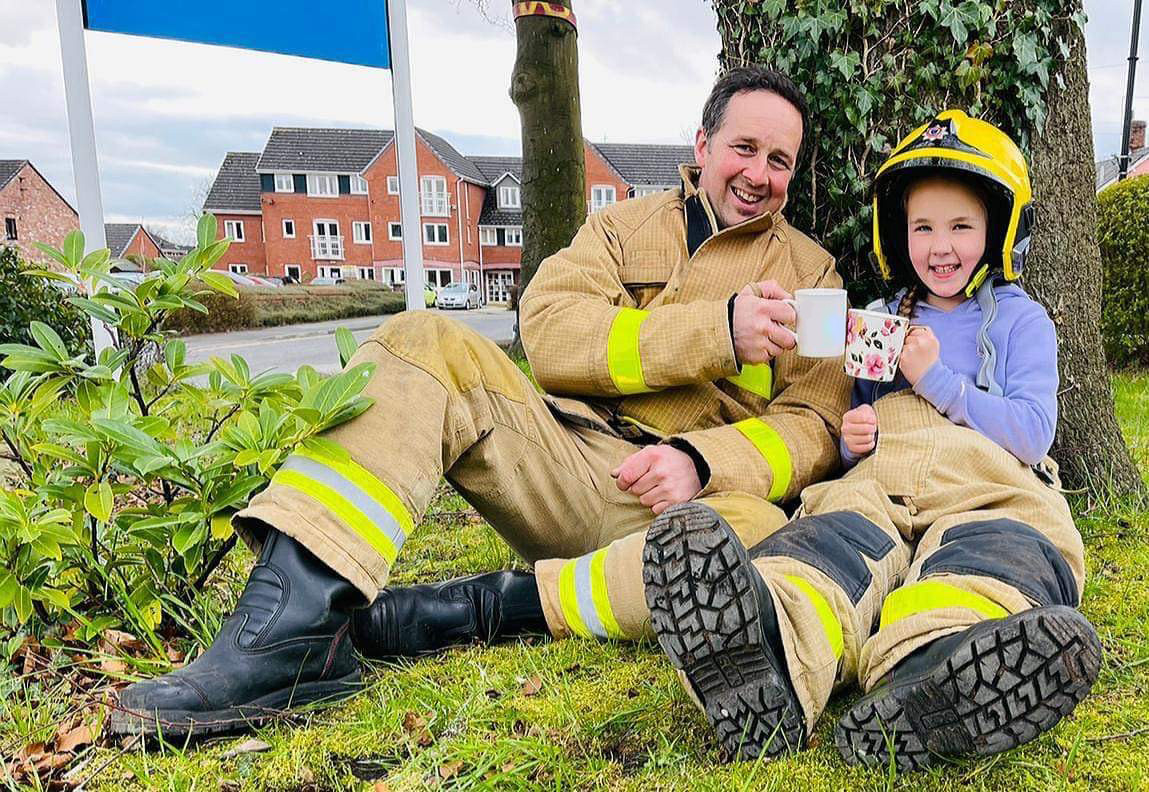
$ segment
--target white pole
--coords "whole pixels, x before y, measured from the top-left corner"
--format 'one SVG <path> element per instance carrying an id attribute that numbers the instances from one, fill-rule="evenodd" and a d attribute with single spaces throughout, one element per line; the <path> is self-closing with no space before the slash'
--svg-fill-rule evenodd
<path id="1" fill-rule="evenodd" d="M 395 119 L 395 129 L 400 187 L 400 206 L 407 310 L 421 310 L 425 308 L 424 295 L 424 275 L 420 221 L 419 185 L 416 162 L 415 141 L 410 75 L 410 63 L 405 0 L 387 0 L 387 7 L 390 44 L 392 85 Z"/>
<path id="2" fill-rule="evenodd" d="M 68 123 L 80 225 L 85 238 L 86 250 L 97 250 L 107 247 L 105 232 L 97 160 L 97 155 L 86 56 L 81 0 L 56 0 Z M 103 322 L 92 317 L 91 322 L 94 347 L 97 354 L 114 343 L 113 337 Z"/>

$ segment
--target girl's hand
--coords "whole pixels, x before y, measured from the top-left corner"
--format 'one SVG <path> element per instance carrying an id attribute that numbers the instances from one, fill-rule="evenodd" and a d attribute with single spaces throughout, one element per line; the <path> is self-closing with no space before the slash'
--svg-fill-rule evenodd
<path id="1" fill-rule="evenodd" d="M 863 404 L 846 412 L 843 416 L 841 432 L 845 446 L 852 454 L 859 455 L 868 453 L 875 448 L 878 425 L 876 412 L 871 405 Z"/>
<path id="2" fill-rule="evenodd" d="M 899 369 L 910 385 L 914 386 L 939 357 L 940 349 L 940 344 L 933 332 L 928 326 L 915 325 L 910 327 L 903 347 L 899 363 Z"/>

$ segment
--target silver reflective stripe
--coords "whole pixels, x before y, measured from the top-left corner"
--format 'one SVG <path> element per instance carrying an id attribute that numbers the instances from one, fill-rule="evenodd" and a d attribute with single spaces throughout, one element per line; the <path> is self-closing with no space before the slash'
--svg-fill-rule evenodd
<path id="1" fill-rule="evenodd" d="M 591 563 L 594 553 L 589 553 L 577 559 L 575 570 L 575 584 L 579 613 L 590 632 L 598 638 L 605 639 L 610 637 L 600 619 L 594 603 L 591 576 Z"/>
<path id="2" fill-rule="evenodd" d="M 384 507 L 353 483 L 332 469 L 303 456 L 292 455 L 282 464 L 282 469 L 292 470 L 326 485 L 336 492 L 357 509 L 375 525 L 391 540 L 397 553 L 403 546 L 406 536 L 397 521 Z"/>

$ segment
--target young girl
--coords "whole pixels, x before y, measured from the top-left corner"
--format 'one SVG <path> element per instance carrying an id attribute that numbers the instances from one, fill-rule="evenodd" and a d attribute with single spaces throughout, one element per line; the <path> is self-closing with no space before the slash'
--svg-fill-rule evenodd
<path id="1" fill-rule="evenodd" d="M 849 472 L 841 479 L 805 489 L 799 518 L 746 552 L 718 515 L 695 503 L 672 508 L 652 525 L 644 555 L 647 599 L 660 644 L 683 673 L 729 749 L 744 756 L 773 755 L 802 745 L 836 685 L 857 680 L 867 693 L 839 722 L 835 742 L 846 761 L 913 769 L 930 766 L 938 756 L 988 755 L 1023 744 L 1049 729 L 1087 694 L 1099 671 L 1100 645 L 1094 630 L 1076 608 L 1084 581 L 1083 546 L 1066 503 L 1056 489 L 1056 467 L 1046 457 L 1056 428 L 1056 334 L 1043 309 L 1012 282 L 1021 274 L 1031 226 L 1030 184 L 1023 156 L 1006 134 L 986 123 L 949 110 L 902 141 L 876 175 L 874 202 L 874 255 L 884 279 L 902 290 L 886 307 L 912 319 L 895 383 L 857 382 L 854 408 L 843 417 L 841 448 Z"/>

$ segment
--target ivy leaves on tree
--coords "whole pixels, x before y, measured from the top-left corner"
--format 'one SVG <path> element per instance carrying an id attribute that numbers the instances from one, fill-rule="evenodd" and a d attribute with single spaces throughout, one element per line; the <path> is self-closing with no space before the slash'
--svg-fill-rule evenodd
<path id="1" fill-rule="evenodd" d="M 803 90 L 810 104 L 812 129 L 808 130 L 807 153 L 790 191 L 789 218 L 799 228 L 809 232 L 838 257 L 840 269 L 858 299 L 874 296 L 878 288 L 868 261 L 872 224 L 869 189 L 876 171 L 895 142 L 942 110 L 955 107 L 1001 126 L 1027 151 L 1031 137 L 1043 129 L 1046 119 L 1045 94 L 1069 53 L 1069 25 L 1085 25 L 1080 0 L 816 0 L 712 0 L 724 46 L 723 65 L 766 64 L 787 73 Z"/>

